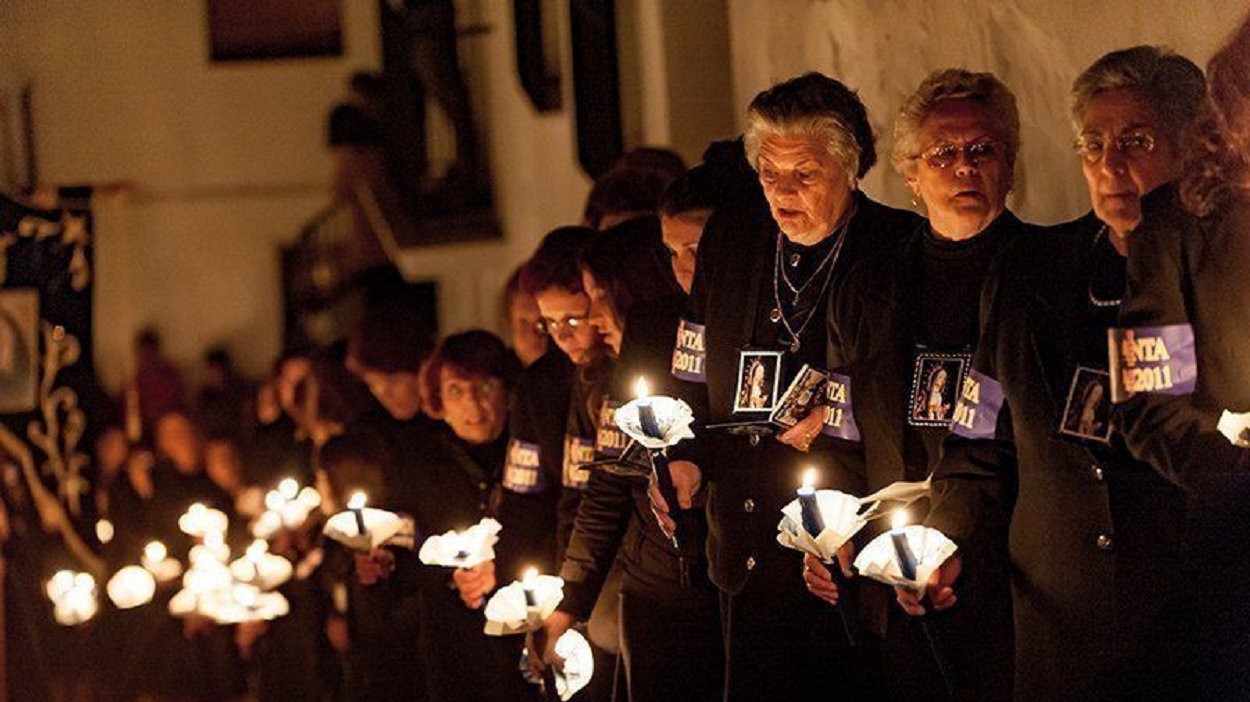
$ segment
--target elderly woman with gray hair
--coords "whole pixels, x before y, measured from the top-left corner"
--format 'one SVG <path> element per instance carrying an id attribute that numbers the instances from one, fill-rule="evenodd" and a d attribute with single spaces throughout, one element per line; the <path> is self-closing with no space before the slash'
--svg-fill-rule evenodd
<path id="1" fill-rule="evenodd" d="M 854 443 L 823 434 L 825 410 L 821 405 L 780 434 L 768 437 L 766 427 L 780 389 L 785 389 L 805 365 L 824 368 L 827 337 L 825 317 L 830 298 L 852 265 L 914 230 L 918 217 L 871 201 L 856 186 L 877 160 L 866 110 L 854 91 L 832 78 L 812 73 L 778 84 L 756 96 L 749 108 L 745 147 L 749 162 L 757 171 L 767 209 L 717 209 L 700 244 L 689 314 L 679 335 L 687 351 L 704 357 L 697 379 L 686 369 L 680 377 L 701 381 L 686 398 L 701 422 L 738 425 L 740 434 L 705 428 L 669 452 L 679 508 L 690 508 L 692 495 L 707 498 L 709 571 L 721 594 L 727 657 L 726 700 L 776 700 L 834 694 L 851 699 L 877 699 L 879 663 L 870 644 L 852 647 L 836 617 L 804 591 L 799 554 L 776 546 L 777 514 L 793 497 L 807 464 L 820 467 L 819 486 L 862 495 L 867 486 L 862 455 Z M 746 407 L 736 401 L 744 387 L 744 371 L 758 361 L 768 367 L 764 408 Z M 666 530 L 674 527 L 667 504 L 657 490 L 651 491 L 654 508 Z"/>
<path id="2" fill-rule="evenodd" d="M 1014 95 L 992 74 L 946 68 L 929 75 L 905 102 L 896 121 L 893 163 L 929 217 L 901 242 L 866 259 L 851 271 L 829 309 L 828 368 L 850 377 L 851 401 L 867 461 L 868 489 L 875 490 L 899 480 L 923 481 L 936 467 L 962 381 L 977 339 L 979 299 L 983 283 L 999 253 L 1029 228 L 1006 208 L 1020 142 L 1018 114 Z M 1005 544 L 999 532 L 981 529 L 961 543 L 961 554 L 969 554 L 964 601 L 957 610 L 934 615 L 934 625 L 943 629 L 939 663 L 918 623 L 890 604 L 892 592 L 874 582 L 860 585 L 876 606 L 868 623 L 883 637 L 887 685 L 892 700 L 943 700 L 948 699 L 1011 700 L 1011 624 L 1008 592 L 1003 570 Z M 817 559 L 807 558 L 805 580 L 814 595 L 835 602 L 839 593 L 827 570 Z M 929 502 L 922 500 L 909 507 L 912 521 L 924 520 Z"/>
<path id="3" fill-rule="evenodd" d="M 1116 326 L 1118 307 L 1125 291 L 1125 250 L 1141 220 L 1140 198 L 1180 173 L 1180 133 L 1195 113 L 1203 95 L 1203 74 L 1192 62 L 1160 48 L 1137 47 L 1104 55 L 1076 79 L 1072 92 L 1078 151 L 1090 192 L 1093 213 L 1035 236 L 1024 236 L 1002 254 L 985 287 L 979 343 L 934 480 L 932 506 L 926 522 L 960 542 L 995 528 L 1001 509 L 1009 509 L 1007 533 L 1015 632 L 1015 696 L 1018 701 L 1159 699 L 1176 680 L 1169 673 L 1184 653 L 1172 649 L 1178 639 L 1177 566 L 1185 507 L 1185 493 L 1130 453 L 1109 422 L 1080 422 L 1085 412 L 1108 418 L 1111 406 L 1086 407 L 1092 384 L 1112 389 L 1108 364 L 1108 331 Z M 970 551 L 938 568 L 921 595 L 898 592 L 903 607 L 913 615 L 952 607 L 968 588 L 959 574 L 977 555 Z M 1139 361 L 1160 361 L 1148 343 Z M 1171 699 L 1190 699 L 1174 690 Z"/>

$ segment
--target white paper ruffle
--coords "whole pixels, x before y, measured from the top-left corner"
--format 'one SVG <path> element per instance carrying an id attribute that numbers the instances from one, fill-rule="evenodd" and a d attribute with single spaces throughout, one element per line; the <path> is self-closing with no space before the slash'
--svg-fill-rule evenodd
<path id="1" fill-rule="evenodd" d="M 615 411 L 615 422 L 620 429 L 633 439 L 649 449 L 658 450 L 672 446 L 684 439 L 695 437 L 690 427 L 694 420 L 692 409 L 684 401 L 660 395 L 630 401 Z M 658 439 L 647 436 L 642 430 L 638 407 L 640 402 L 650 403 L 663 437 Z"/>
<path id="2" fill-rule="evenodd" d="M 503 527 L 495 519 L 486 517 L 477 524 L 461 532 L 449 531 L 441 535 L 434 535 L 427 538 L 420 548 L 419 557 L 422 563 L 427 565 L 451 568 L 471 568 L 484 562 L 494 560 L 495 556 L 494 545 L 499 541 L 498 534 Z"/>
<path id="3" fill-rule="evenodd" d="M 498 590 L 487 603 L 485 609 L 486 622 L 484 628 L 486 634 L 496 636 L 522 634 L 536 630 L 542 626 L 543 621 L 553 613 L 563 597 L 563 580 L 556 576 L 538 575 L 532 585 L 534 593 L 535 607 L 528 607 L 522 582 L 516 581 Z"/>
<path id="4" fill-rule="evenodd" d="M 921 525 L 909 525 L 901 529 L 916 562 L 916 577 L 914 581 L 903 578 L 890 532 L 882 533 L 872 540 L 855 559 L 854 565 L 860 574 L 888 585 L 916 589 L 926 584 L 933 572 L 957 550 L 957 546 L 939 530 Z"/>

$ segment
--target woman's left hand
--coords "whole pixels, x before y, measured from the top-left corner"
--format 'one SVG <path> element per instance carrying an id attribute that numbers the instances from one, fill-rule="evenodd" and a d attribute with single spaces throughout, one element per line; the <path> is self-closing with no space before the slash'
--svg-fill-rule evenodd
<path id="1" fill-rule="evenodd" d="M 776 437 L 777 440 L 802 452 L 808 452 L 814 439 L 820 435 L 824 425 L 827 408 L 822 404 L 812 409 L 805 417 L 792 427 Z"/>

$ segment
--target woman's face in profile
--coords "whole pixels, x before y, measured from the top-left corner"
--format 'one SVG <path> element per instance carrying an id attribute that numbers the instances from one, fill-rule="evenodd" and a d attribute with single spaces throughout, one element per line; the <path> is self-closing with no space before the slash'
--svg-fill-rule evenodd
<path id="1" fill-rule="evenodd" d="M 619 355 L 624 328 L 623 322 L 618 316 L 608 291 L 600 285 L 592 273 L 588 269 L 582 268 L 583 287 L 590 300 L 589 322 L 602 337 L 604 342 L 609 348 L 614 356 Z"/>

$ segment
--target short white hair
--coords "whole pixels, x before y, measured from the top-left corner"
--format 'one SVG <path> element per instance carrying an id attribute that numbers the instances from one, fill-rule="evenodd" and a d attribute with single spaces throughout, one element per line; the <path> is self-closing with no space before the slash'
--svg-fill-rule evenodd
<path id="1" fill-rule="evenodd" d="M 988 72 L 976 73 L 957 68 L 940 69 L 929 74 L 905 101 L 895 122 L 892 162 L 896 170 L 905 176 L 910 176 L 922 148 L 920 141 L 923 122 L 937 105 L 947 100 L 970 100 L 983 106 L 989 114 L 995 130 L 1006 145 L 1007 161 L 1012 168 L 1020 146 L 1020 125 L 1015 96 L 997 77 Z"/>

